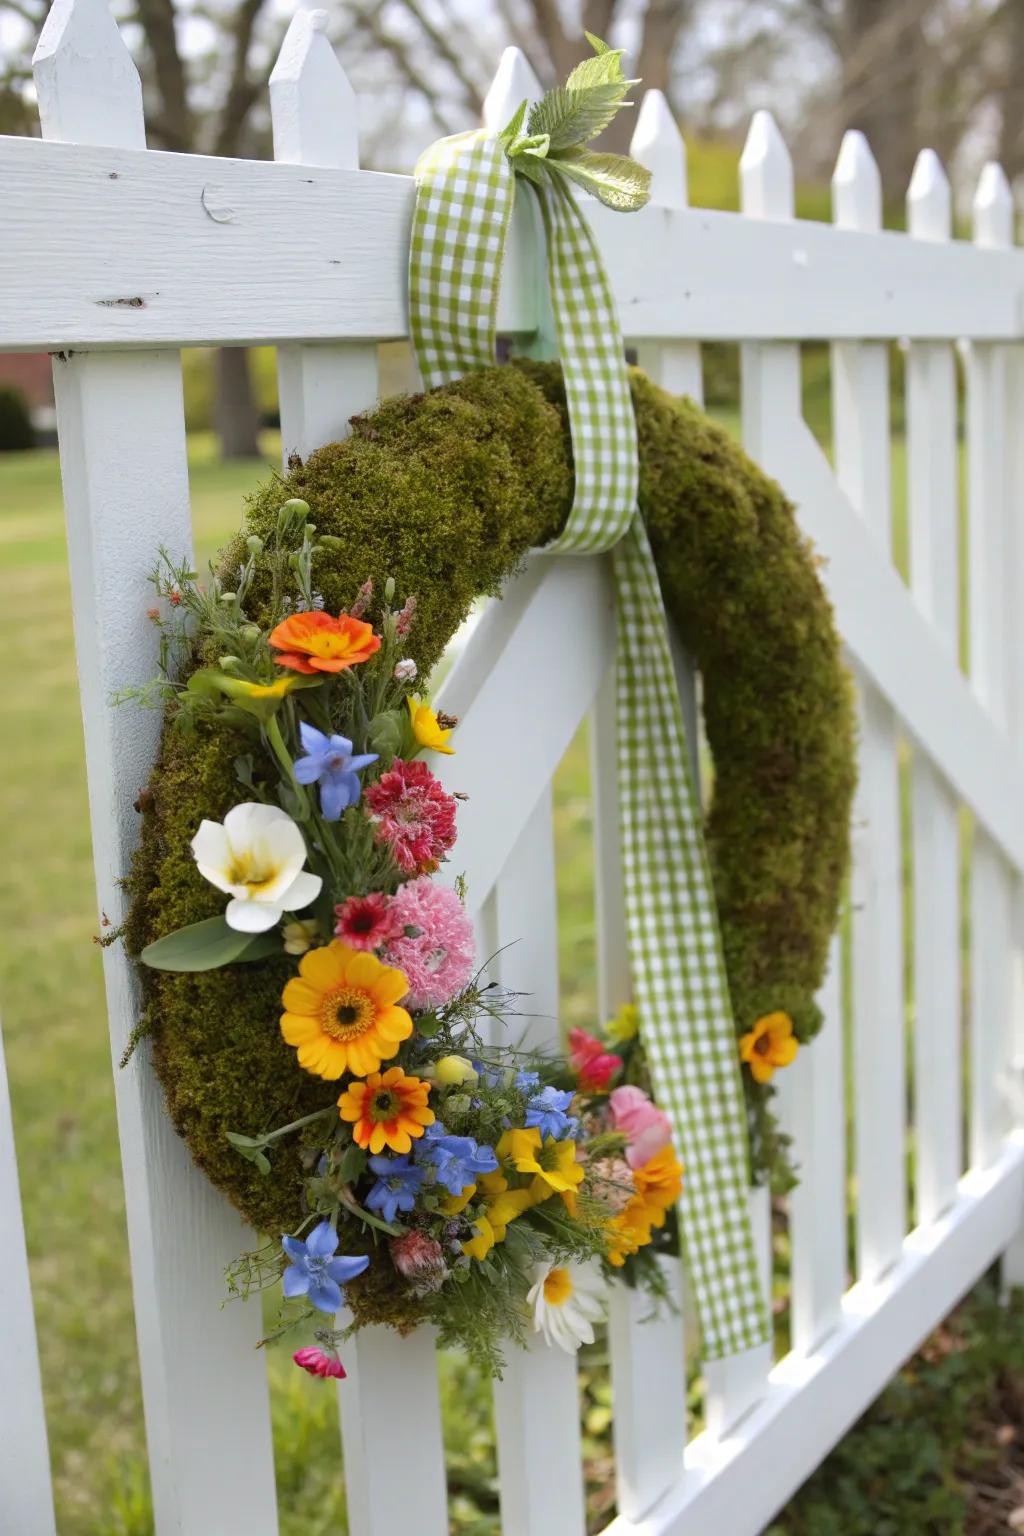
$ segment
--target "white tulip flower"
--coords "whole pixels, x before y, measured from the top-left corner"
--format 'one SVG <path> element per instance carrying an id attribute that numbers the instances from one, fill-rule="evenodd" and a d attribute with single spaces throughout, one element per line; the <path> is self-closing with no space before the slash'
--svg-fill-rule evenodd
<path id="1" fill-rule="evenodd" d="M 300 829 L 293 819 L 278 807 L 249 801 L 230 809 L 222 824 L 203 819 L 191 845 L 200 873 L 213 885 L 232 896 L 224 915 L 229 926 L 240 932 L 262 933 L 274 926 L 285 912 L 294 912 L 309 905 L 320 894 L 322 878 L 304 871 L 307 849 Z"/>
<path id="2" fill-rule="evenodd" d="M 594 1340 L 594 1324 L 603 1318 L 604 1308 L 602 1297 L 604 1286 L 600 1278 L 588 1267 L 575 1264 L 555 1266 L 549 1261 L 535 1265 L 533 1272 L 533 1284 L 527 1295 L 527 1303 L 531 1310 L 534 1331 L 542 1333 L 549 1346 L 557 1346 L 567 1353 L 575 1354 L 583 1343 L 591 1344 Z"/>

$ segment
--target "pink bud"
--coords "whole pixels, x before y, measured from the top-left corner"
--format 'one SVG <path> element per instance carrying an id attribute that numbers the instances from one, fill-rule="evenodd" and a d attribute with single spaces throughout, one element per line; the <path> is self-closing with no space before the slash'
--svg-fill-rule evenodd
<path id="1" fill-rule="evenodd" d="M 316 1346 L 309 1346 L 300 1349 L 293 1354 L 293 1362 L 316 1377 L 341 1379 L 345 1378 L 347 1373 L 337 1357 L 326 1353 Z"/>
<path id="2" fill-rule="evenodd" d="M 427 1291 L 438 1290 L 443 1283 L 447 1273 L 442 1247 L 436 1240 L 419 1231 L 412 1231 L 399 1238 L 391 1239 L 390 1250 L 393 1262 L 399 1273 L 420 1289 Z"/>

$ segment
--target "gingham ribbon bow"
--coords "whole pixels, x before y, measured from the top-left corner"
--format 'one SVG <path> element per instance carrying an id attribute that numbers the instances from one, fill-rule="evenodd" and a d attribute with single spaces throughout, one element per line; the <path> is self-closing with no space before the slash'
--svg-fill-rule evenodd
<path id="1" fill-rule="evenodd" d="M 628 938 L 635 998 L 657 1098 L 669 1116 L 686 1175 L 679 1209 L 687 1259 L 700 1315 L 706 1358 L 716 1358 L 752 1347 L 770 1337 L 749 1219 L 747 1140 L 736 1041 L 697 796 L 694 790 L 658 577 L 637 500 L 639 466 L 636 428 L 617 314 L 595 240 L 568 184 L 557 175 L 539 176 L 535 160 L 527 172 L 540 201 L 547 239 L 550 293 L 568 400 L 575 467 L 575 500 L 565 528 L 549 550 L 611 554 L 618 613 L 617 706 L 618 772 Z M 501 266 L 517 180 L 507 141 L 479 131 L 440 140 L 423 155 L 416 168 L 417 191 L 410 249 L 410 328 L 425 387 L 431 388 L 495 362 L 496 312 Z"/>

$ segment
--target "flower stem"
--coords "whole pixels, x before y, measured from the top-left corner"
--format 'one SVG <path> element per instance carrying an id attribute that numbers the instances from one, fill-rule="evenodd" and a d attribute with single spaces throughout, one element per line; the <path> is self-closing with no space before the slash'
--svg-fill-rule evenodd
<path id="1" fill-rule="evenodd" d="M 284 770 L 288 781 L 299 803 L 301 820 L 309 819 L 309 804 L 304 787 L 299 784 L 295 776 L 293 763 L 280 731 L 276 716 L 273 715 L 263 723 L 267 740 L 279 762 Z"/>
<path id="2" fill-rule="evenodd" d="M 358 1204 L 351 1196 L 339 1191 L 338 1196 L 339 1201 L 349 1212 L 368 1225 L 392 1236 L 402 1236 L 404 1229 L 374 1216 Z"/>
<path id="3" fill-rule="evenodd" d="M 264 1140 L 264 1145 L 268 1145 L 288 1134 L 326 1117 L 337 1113 L 335 1106 L 331 1105 L 309 1114 L 267 1134 Z"/>

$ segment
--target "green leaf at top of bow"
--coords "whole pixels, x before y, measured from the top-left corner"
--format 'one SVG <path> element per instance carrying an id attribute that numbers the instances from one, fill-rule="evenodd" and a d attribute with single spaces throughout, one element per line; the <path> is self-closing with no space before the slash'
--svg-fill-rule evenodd
<path id="1" fill-rule="evenodd" d="M 632 105 L 625 99 L 629 89 L 640 81 L 625 78 L 621 65 L 622 51 L 612 49 L 588 32 L 587 37 L 596 53 L 575 67 L 564 85 L 551 90 L 528 112 L 524 101 L 500 137 L 516 173 L 540 186 L 551 176 L 559 175 L 575 183 L 616 211 L 636 211 L 649 200 L 650 173 L 628 156 L 590 151 L 583 147 L 607 127 L 622 107 Z"/>

